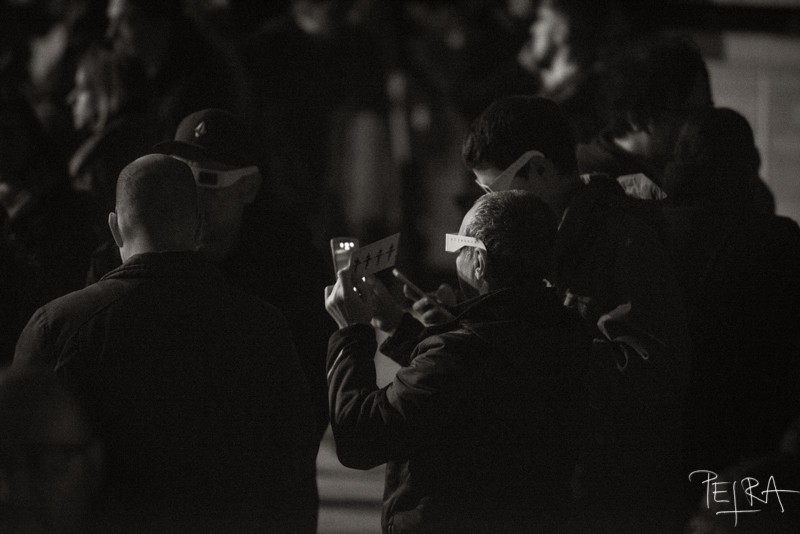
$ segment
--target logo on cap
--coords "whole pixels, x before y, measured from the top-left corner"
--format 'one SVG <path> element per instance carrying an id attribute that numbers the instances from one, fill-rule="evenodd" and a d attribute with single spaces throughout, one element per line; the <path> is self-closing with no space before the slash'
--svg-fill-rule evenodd
<path id="1" fill-rule="evenodd" d="M 198 138 L 206 134 L 207 130 L 206 126 L 205 121 L 201 121 L 195 128 L 194 130 L 194 134 L 195 138 Z"/>

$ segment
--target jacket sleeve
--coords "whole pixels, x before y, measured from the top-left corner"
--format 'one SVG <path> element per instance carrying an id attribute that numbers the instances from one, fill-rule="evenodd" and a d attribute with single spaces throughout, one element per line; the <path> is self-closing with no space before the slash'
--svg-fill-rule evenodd
<path id="1" fill-rule="evenodd" d="M 416 349 L 409 365 L 399 369 L 392 383 L 381 389 L 377 387 L 373 358 L 376 347 L 374 332 L 367 325 L 355 325 L 339 330 L 330 337 L 328 357 L 328 378 L 330 402 L 331 423 L 339 458 L 344 466 L 360 469 L 369 469 L 392 460 L 406 459 L 419 444 L 419 437 L 426 435 L 426 430 L 444 422 L 458 403 L 457 396 L 460 370 L 459 357 L 450 351 L 440 336 L 429 338 Z"/>
<path id="2" fill-rule="evenodd" d="M 17 342 L 12 367 L 17 368 L 27 366 L 47 366 L 54 368 L 56 364 L 55 343 L 48 339 L 48 317 L 45 308 L 39 308 L 33 315 L 22 332 Z"/>
<path id="3" fill-rule="evenodd" d="M 395 332 L 382 343 L 379 349 L 382 353 L 400 365 L 405 366 L 409 364 L 411 355 L 418 342 L 421 334 L 425 327 L 409 313 L 406 312 L 402 315 L 400 323 Z"/>

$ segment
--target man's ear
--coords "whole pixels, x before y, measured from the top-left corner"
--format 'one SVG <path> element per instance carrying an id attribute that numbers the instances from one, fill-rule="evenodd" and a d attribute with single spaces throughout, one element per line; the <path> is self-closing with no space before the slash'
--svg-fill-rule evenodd
<path id="1" fill-rule="evenodd" d="M 118 217 L 116 212 L 110 212 L 108 218 L 108 224 L 115 243 L 119 249 L 123 247 L 123 241 L 119 225 Z"/>
<path id="2" fill-rule="evenodd" d="M 246 206 L 253 203 L 260 189 L 262 181 L 262 177 L 260 173 L 256 173 L 251 175 L 247 176 L 242 179 L 244 181 L 242 195 L 243 193 L 243 201 Z"/>
<path id="3" fill-rule="evenodd" d="M 473 269 L 475 278 L 477 281 L 485 283 L 486 279 L 486 272 L 488 264 L 486 253 L 483 249 L 475 248 L 473 258 Z"/>

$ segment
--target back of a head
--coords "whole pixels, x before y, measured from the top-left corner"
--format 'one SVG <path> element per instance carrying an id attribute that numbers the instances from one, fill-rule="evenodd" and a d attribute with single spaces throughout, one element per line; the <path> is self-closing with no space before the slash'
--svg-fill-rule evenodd
<path id="1" fill-rule="evenodd" d="M 575 140 L 569 123 L 557 104 L 542 97 L 517 95 L 504 97 L 495 101 L 473 122 L 462 145 L 462 156 L 468 169 L 482 169 L 492 167 L 503 169 L 507 167 L 528 150 L 537 150 L 553 163 L 561 174 L 567 175 L 576 171 Z"/>
<path id="2" fill-rule="evenodd" d="M 192 249 L 199 222 L 198 202 L 195 180 L 189 167 L 184 163 L 172 157 L 160 154 L 150 154 L 137 159 L 124 168 L 120 174 L 117 184 L 116 197 L 116 211 L 120 220 L 125 222 L 125 231 L 146 236 L 154 244 L 165 250 Z"/>
<path id="3" fill-rule="evenodd" d="M 760 158 L 749 123 L 742 115 L 728 108 L 710 108 L 696 116 L 684 126 L 676 146 L 674 159 L 667 168 L 664 180 L 664 186 L 670 198 L 676 203 L 695 203 L 712 204 L 736 209 L 752 203 L 750 184 L 758 178 Z"/>
<path id="4" fill-rule="evenodd" d="M 472 219 L 466 228 L 466 234 L 480 240 L 486 247 L 489 265 L 487 275 L 494 289 L 537 283 L 546 277 L 549 270 L 557 231 L 556 217 L 552 210 L 532 193 L 518 190 L 510 190 L 483 195 L 477 200 L 474 209 Z"/>
<path id="5" fill-rule="evenodd" d="M 666 113 L 683 113 L 690 114 L 711 105 L 712 101 L 708 70 L 698 47 L 691 40 L 674 37 L 666 37 L 654 42 L 650 41 L 631 46 L 609 64 L 603 91 L 609 108 L 611 132 L 618 137 L 630 131 L 630 122 L 644 127 L 651 121 L 659 121 Z"/>

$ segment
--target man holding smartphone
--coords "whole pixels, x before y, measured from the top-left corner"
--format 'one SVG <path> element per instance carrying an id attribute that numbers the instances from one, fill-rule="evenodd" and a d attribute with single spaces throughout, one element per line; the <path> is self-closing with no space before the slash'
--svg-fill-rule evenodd
<path id="1" fill-rule="evenodd" d="M 426 330 L 407 365 L 400 368 L 391 384 L 379 389 L 375 382 L 375 333 L 371 326 L 383 288 L 377 281 L 364 282 L 347 268 L 339 272 L 336 284 L 326 288 L 326 308 L 340 328 L 329 341 L 328 376 L 332 427 L 339 459 L 347 467 L 366 469 L 388 463 L 382 520 L 382 532 L 511 532 L 554 531 L 569 521 L 571 497 L 570 479 L 583 436 L 583 426 L 588 410 L 582 370 L 588 359 L 591 341 L 578 316 L 560 304 L 553 289 L 544 282 L 555 239 L 556 219 L 546 205 L 527 192 L 511 191 L 482 196 L 465 217 L 458 234 L 448 235 L 448 250 L 456 253 L 455 265 L 463 289 L 470 298 L 457 307 L 452 321 Z"/>

